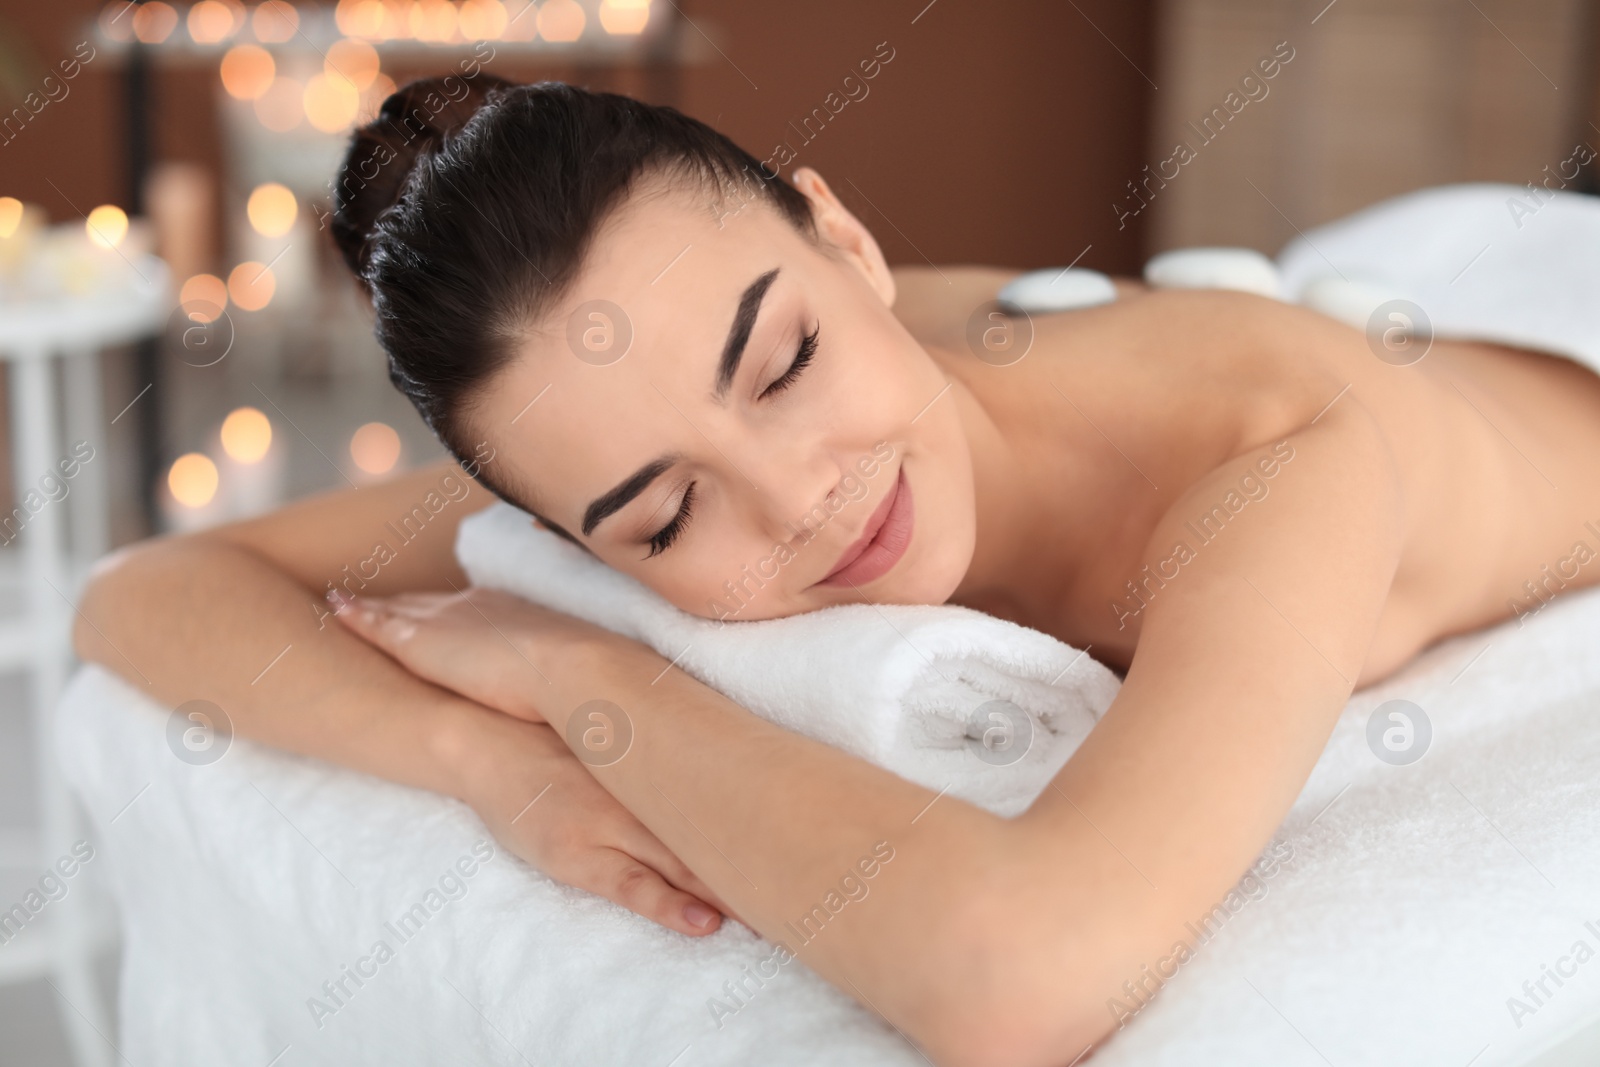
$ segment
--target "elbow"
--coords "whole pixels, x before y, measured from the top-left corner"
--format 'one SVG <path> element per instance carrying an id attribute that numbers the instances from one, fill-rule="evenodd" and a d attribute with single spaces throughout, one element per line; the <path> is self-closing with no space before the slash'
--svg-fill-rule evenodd
<path id="1" fill-rule="evenodd" d="M 1075 934 L 1070 918 L 1017 905 L 1034 894 L 993 893 L 964 906 L 953 928 L 961 930 L 941 968 L 946 980 L 937 985 L 923 1018 L 919 1042 L 939 1067 L 1069 1067 L 1116 1029 L 1116 1019 L 1108 1013 L 1104 998 L 1096 996 L 1091 976 L 1106 972 L 1098 945 Z"/>
<path id="2" fill-rule="evenodd" d="M 155 563 L 153 556 L 162 541 L 135 544 L 112 552 L 94 563 L 73 614 L 71 637 L 74 649 L 80 659 L 114 667 L 110 632 L 122 629 L 119 625 L 142 601 L 140 590 Z"/>

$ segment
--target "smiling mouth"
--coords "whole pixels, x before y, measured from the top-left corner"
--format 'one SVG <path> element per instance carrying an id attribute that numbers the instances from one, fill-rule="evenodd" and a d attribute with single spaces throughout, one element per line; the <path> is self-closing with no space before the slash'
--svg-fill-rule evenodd
<path id="1" fill-rule="evenodd" d="M 911 541 L 914 524 L 914 510 L 911 490 L 901 465 L 898 471 L 895 484 L 868 520 L 861 537 L 847 547 L 829 573 L 816 584 L 827 586 L 861 585 L 873 581 L 889 571 L 905 553 Z"/>

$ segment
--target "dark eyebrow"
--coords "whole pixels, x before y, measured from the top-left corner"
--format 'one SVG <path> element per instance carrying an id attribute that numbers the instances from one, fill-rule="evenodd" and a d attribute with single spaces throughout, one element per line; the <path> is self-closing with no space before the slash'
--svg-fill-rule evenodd
<path id="1" fill-rule="evenodd" d="M 585 511 L 582 526 L 582 533 L 587 537 L 600 522 L 624 507 L 645 490 L 656 478 L 669 469 L 680 457 L 676 454 L 668 454 L 646 464 L 613 488 L 595 499 Z"/>
<path id="2" fill-rule="evenodd" d="M 765 294 L 779 273 L 780 268 L 774 268 L 758 277 L 746 288 L 741 296 L 720 360 L 713 395 L 719 403 L 723 401 L 735 375 L 747 344 Z"/>
<path id="3" fill-rule="evenodd" d="M 765 294 L 778 275 L 780 268 L 774 268 L 757 277 L 742 293 L 720 360 L 713 394 L 720 403 L 730 387 L 746 347 Z M 586 538 L 600 522 L 626 506 L 681 457 L 670 454 L 647 463 L 618 485 L 595 499 L 586 509 L 581 529 Z"/>

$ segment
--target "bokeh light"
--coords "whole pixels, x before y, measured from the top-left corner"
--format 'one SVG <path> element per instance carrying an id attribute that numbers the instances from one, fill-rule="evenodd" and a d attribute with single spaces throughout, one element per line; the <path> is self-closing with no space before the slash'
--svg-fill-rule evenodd
<path id="1" fill-rule="evenodd" d="M 7 196 L 0 198 L 0 239 L 8 238 L 14 235 L 20 226 L 23 215 L 23 203 L 16 198 Z"/>
<path id="2" fill-rule="evenodd" d="M 505 4 L 508 14 L 508 23 L 499 36 L 502 40 L 513 41 L 532 41 L 538 38 L 537 4 L 530 0 L 508 0 Z"/>
<path id="3" fill-rule="evenodd" d="M 386 18 L 393 18 L 380 0 L 339 0 L 335 14 L 336 24 L 341 33 L 351 36 L 376 39 L 384 36 Z"/>
<path id="4" fill-rule="evenodd" d="M 221 80 L 226 91 L 235 99 L 252 100 L 260 98 L 272 86 L 276 73 L 275 61 L 270 53 L 257 45 L 243 44 L 232 47 L 224 54 L 220 66 Z"/>
<path id="5" fill-rule="evenodd" d="M 299 15 L 297 9 L 282 0 L 266 0 L 254 10 L 251 22 L 253 33 L 258 40 L 267 43 L 284 43 L 290 41 L 296 34 L 299 24 Z"/>
<path id="6" fill-rule="evenodd" d="M 359 90 L 366 90 L 379 75 L 380 61 L 376 49 L 365 41 L 347 38 L 342 38 L 330 46 L 325 57 L 324 72 L 330 78 L 337 79 L 342 78 Z"/>
<path id="7" fill-rule="evenodd" d="M 537 15 L 539 35 L 552 42 L 569 42 L 577 40 L 582 34 L 586 21 L 585 9 L 575 0 L 549 0 L 540 7 Z"/>
<path id="8" fill-rule="evenodd" d="M 200 508 L 210 503 L 216 494 L 219 478 L 217 467 L 210 458 L 200 453 L 188 453 L 178 458 L 169 469 L 168 486 L 175 500 L 186 507 Z"/>
<path id="9" fill-rule="evenodd" d="M 505 6 L 497 0 L 466 0 L 459 8 L 459 27 L 462 38 L 471 41 L 498 39 L 505 31 L 509 18 Z"/>
<path id="10" fill-rule="evenodd" d="M 268 266 L 254 261 L 247 261 L 236 266 L 229 275 L 227 287 L 230 298 L 235 305 L 246 311 L 257 311 L 267 306 L 275 292 L 275 277 Z"/>
<path id="11" fill-rule="evenodd" d="M 441 43 L 450 41 L 456 36 L 458 27 L 458 13 L 454 5 L 445 0 L 415 0 L 409 11 L 408 25 L 411 35 L 420 41 Z"/>
<path id="12" fill-rule="evenodd" d="M 178 15 L 174 8 L 161 0 L 153 0 L 138 6 L 132 15 L 134 34 L 140 42 L 147 44 L 158 44 L 164 42 L 171 34 L 178 24 Z"/>
<path id="13" fill-rule="evenodd" d="M 606 31 L 615 35 L 635 35 L 641 33 L 647 25 L 650 13 L 650 0 L 602 0 L 598 12 L 599 21 Z"/>
<path id="14" fill-rule="evenodd" d="M 190 321 L 203 324 L 212 322 L 221 315 L 228 303 L 227 285 L 217 276 L 210 274 L 198 274 L 185 281 L 179 292 L 179 304 L 184 310 Z"/>
<path id="15" fill-rule="evenodd" d="M 201 0 L 190 8 L 186 20 L 190 38 L 199 44 L 217 44 L 231 36 L 236 29 L 234 13 L 227 5 L 217 0 Z"/>
<path id="16" fill-rule="evenodd" d="M 357 121 L 366 122 L 375 120 L 382 107 L 383 102 L 396 91 L 397 87 L 392 79 L 387 75 L 380 73 L 362 95 L 362 105 Z"/>
<path id="17" fill-rule="evenodd" d="M 350 455 L 357 468 L 366 473 L 376 475 L 385 474 L 395 467 L 401 452 L 401 443 L 397 432 L 386 424 L 379 422 L 370 422 L 355 430 L 350 443 Z"/>
<path id="18" fill-rule="evenodd" d="M 102 9 L 99 20 L 101 29 L 109 41 L 126 42 L 133 40 L 133 15 L 136 7 L 134 3 L 117 1 L 108 4 Z"/>
<path id="19" fill-rule="evenodd" d="M 259 121 L 269 130 L 280 133 L 289 132 L 297 127 L 304 116 L 303 100 L 304 90 L 300 83 L 289 77 L 280 76 L 275 79 L 265 93 L 255 100 L 255 110 Z"/>
<path id="20" fill-rule="evenodd" d="M 298 201 L 291 190 L 279 183 L 264 183 L 253 190 L 247 201 L 247 216 L 255 231 L 265 237 L 279 237 L 290 231 L 298 214 Z"/>
<path id="21" fill-rule="evenodd" d="M 269 450 L 272 439 L 272 427 L 269 419 L 258 409 L 246 406 L 236 409 L 225 418 L 220 431 L 221 443 L 227 455 L 235 461 L 248 464 L 260 461 Z"/>
<path id="22" fill-rule="evenodd" d="M 315 75 L 308 81 L 303 94 L 303 101 L 306 118 L 315 129 L 327 133 L 335 133 L 347 129 L 354 121 L 359 110 L 360 98 L 358 90 L 342 76 L 324 74 Z"/>
<path id="23" fill-rule="evenodd" d="M 102 248 L 114 248 L 121 244 L 127 233 L 129 226 L 128 217 L 122 209 L 113 205 L 102 205 L 92 210 L 86 218 L 85 230 L 92 244 Z"/>

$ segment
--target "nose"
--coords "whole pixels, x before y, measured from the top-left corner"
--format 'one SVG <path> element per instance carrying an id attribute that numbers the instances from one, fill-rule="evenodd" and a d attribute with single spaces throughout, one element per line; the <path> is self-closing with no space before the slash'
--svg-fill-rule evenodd
<path id="1" fill-rule="evenodd" d="M 845 500 L 840 485 L 845 470 L 836 457 L 821 449 L 791 447 L 775 450 L 770 456 L 746 466 L 747 475 L 755 484 L 753 495 L 754 515 L 765 536 L 778 543 L 798 544 L 810 540 L 817 530 L 840 509 Z"/>

